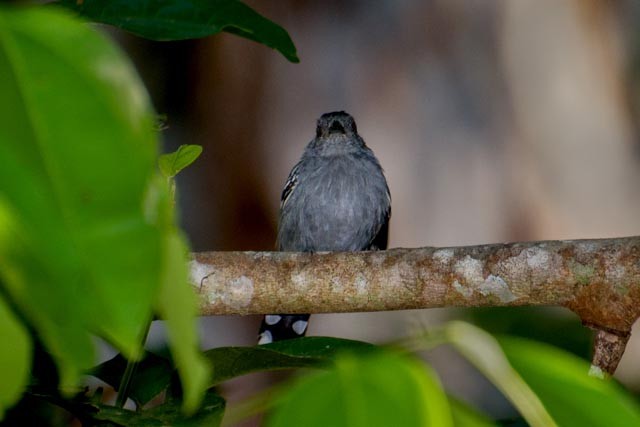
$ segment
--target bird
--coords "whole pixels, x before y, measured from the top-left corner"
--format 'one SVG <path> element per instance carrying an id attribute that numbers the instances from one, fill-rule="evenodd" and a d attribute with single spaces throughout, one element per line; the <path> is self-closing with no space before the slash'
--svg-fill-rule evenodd
<path id="1" fill-rule="evenodd" d="M 358 133 L 355 121 L 351 115 L 342 110 L 323 114 L 317 121 L 316 134 L 306 147 L 301 158 L 288 175 L 281 197 L 276 244 L 277 250 L 302 252 L 383 250 L 387 247 L 389 223 L 391 212 L 391 197 L 383 169 L 373 152 Z M 310 314 L 271 314 L 264 317 L 259 330 L 258 345 L 305 336 Z"/>

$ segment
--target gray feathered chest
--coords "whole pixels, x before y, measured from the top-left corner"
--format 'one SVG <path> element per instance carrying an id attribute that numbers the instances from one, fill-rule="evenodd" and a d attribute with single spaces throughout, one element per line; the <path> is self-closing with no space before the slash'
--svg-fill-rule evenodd
<path id="1" fill-rule="evenodd" d="M 381 167 L 372 152 L 365 146 L 349 152 L 338 152 L 331 155 L 318 155 L 308 148 L 301 160 L 292 171 L 284 191 L 279 221 L 278 238 L 278 249 L 286 251 L 354 251 L 370 249 L 375 238 L 386 225 L 390 214 L 390 200 L 388 188 Z"/>

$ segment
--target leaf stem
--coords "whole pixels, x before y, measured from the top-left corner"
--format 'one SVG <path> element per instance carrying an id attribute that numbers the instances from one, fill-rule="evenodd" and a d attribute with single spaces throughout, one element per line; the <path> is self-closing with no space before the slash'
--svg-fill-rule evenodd
<path id="1" fill-rule="evenodd" d="M 134 375 L 139 362 L 138 360 L 128 360 L 127 364 L 118 388 L 118 392 L 116 400 L 116 407 L 120 408 L 124 408 L 124 406 L 128 397 L 131 384 Z M 141 346 L 143 350 L 146 342 L 151 325 L 152 320 L 150 319 L 147 323 L 141 338 Z"/>

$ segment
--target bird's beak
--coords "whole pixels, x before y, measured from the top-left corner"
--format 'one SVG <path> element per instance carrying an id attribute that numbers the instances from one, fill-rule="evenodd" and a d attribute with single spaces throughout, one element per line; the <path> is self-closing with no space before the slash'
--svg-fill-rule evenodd
<path id="1" fill-rule="evenodd" d="M 329 134 L 338 133 L 345 134 L 346 132 L 343 126 L 338 120 L 333 120 L 329 128 Z"/>

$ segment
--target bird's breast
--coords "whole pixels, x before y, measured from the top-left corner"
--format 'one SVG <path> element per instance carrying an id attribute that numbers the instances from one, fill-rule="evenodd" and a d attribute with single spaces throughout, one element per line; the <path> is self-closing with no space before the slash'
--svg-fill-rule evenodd
<path id="1" fill-rule="evenodd" d="M 292 200 L 287 203 L 287 211 L 281 213 L 279 228 L 279 242 L 281 250 L 334 251 L 349 251 L 366 249 L 381 227 L 383 219 L 386 200 L 386 186 L 381 169 L 375 162 L 346 156 L 342 158 L 336 158 L 302 172 L 304 180 L 299 183 Z"/>

